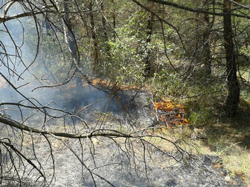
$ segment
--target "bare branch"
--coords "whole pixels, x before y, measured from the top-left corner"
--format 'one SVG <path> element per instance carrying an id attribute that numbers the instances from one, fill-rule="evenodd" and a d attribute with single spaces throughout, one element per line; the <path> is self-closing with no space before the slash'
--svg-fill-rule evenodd
<path id="1" fill-rule="evenodd" d="M 204 9 L 200 8 L 194 9 L 196 8 L 192 8 L 185 6 L 175 3 L 167 1 L 159 0 L 150 0 L 148 1 L 154 2 L 156 3 L 165 5 L 173 7 L 187 11 L 197 13 L 201 13 L 206 14 L 219 16 L 223 17 L 225 15 L 224 13 L 214 12 L 205 11 Z M 250 19 L 250 16 L 237 14 L 233 13 L 231 13 L 232 16 L 244 18 Z M 231 0 L 230 2 L 235 2 Z M 246 8 L 245 6 L 244 8 Z"/>
<path id="2" fill-rule="evenodd" d="M 131 138 L 135 138 L 138 136 L 134 136 L 126 134 L 113 130 L 108 130 L 110 129 L 104 130 L 106 129 L 101 129 L 100 131 L 94 132 L 84 135 L 78 134 L 74 134 L 59 132 L 50 131 L 42 130 L 30 127 L 22 124 L 14 120 L 1 116 L 0 117 L 0 122 L 19 129 L 24 131 L 46 135 L 52 135 L 60 137 L 64 137 L 77 139 L 82 138 L 88 138 L 101 136 L 104 137 L 116 137 Z"/>

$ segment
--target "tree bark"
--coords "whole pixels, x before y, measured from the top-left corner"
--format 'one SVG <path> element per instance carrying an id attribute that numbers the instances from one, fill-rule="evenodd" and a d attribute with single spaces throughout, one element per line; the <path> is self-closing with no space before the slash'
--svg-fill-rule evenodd
<path id="1" fill-rule="evenodd" d="M 225 109 L 226 113 L 229 117 L 233 117 L 236 115 L 238 107 L 240 92 L 239 83 L 237 77 L 237 70 L 236 66 L 235 53 L 233 39 L 232 23 L 231 16 L 231 2 L 228 0 L 224 0 L 223 6 L 224 17 L 223 21 L 224 23 L 224 45 L 226 56 L 226 64 L 228 95 L 226 100 L 226 104 Z"/>
<path id="2" fill-rule="evenodd" d="M 145 70 L 145 77 L 150 77 L 151 69 L 152 63 L 151 65 L 150 59 L 151 53 L 151 49 L 149 47 L 150 41 L 151 43 L 151 39 L 153 28 L 153 15 L 151 12 L 147 21 L 146 34 L 146 38 L 145 49 L 146 55 L 144 59 L 145 65 L 146 65 Z"/>
<path id="3" fill-rule="evenodd" d="M 109 58 L 111 57 L 110 51 L 110 47 L 108 43 L 109 40 L 108 31 L 106 20 L 104 16 L 104 9 L 105 11 L 104 7 L 104 3 L 102 1 L 101 5 L 102 15 L 103 13 L 102 18 L 102 23 L 104 38 L 104 49 L 108 57 Z M 109 60 L 111 59 L 107 59 Z"/>
<path id="4" fill-rule="evenodd" d="M 65 32 L 65 39 L 68 44 L 69 49 L 72 57 L 75 62 L 73 63 L 77 63 L 78 66 L 80 63 L 80 58 L 78 53 L 77 46 L 74 34 L 73 33 L 73 25 L 71 20 L 70 19 L 70 13 L 69 15 L 70 10 L 69 6 L 70 2 L 69 0 L 64 0 L 64 12 L 65 10 L 64 20 L 66 25 Z M 82 87 L 83 85 L 82 79 L 78 77 L 75 77 L 76 85 L 78 87 Z M 79 73 L 81 72 L 77 71 L 75 72 L 79 72 Z"/>
<path id="5" fill-rule="evenodd" d="M 96 33 L 95 23 L 94 19 L 93 8 L 94 3 L 90 0 L 89 3 L 88 10 L 89 8 L 90 24 L 91 34 L 91 38 L 93 42 L 93 50 L 94 64 L 93 71 L 96 71 L 99 61 L 98 42 L 97 44 Z"/>
<path id="6" fill-rule="evenodd" d="M 114 0 L 110 1 L 112 2 L 113 8 L 112 14 L 112 18 L 113 32 L 112 31 L 113 37 L 113 41 L 116 42 L 116 31 L 115 33 L 116 25 L 116 8 L 115 10 L 116 4 Z"/>
<path id="7" fill-rule="evenodd" d="M 203 34 L 203 58 L 205 70 L 206 74 L 209 75 L 211 74 L 211 59 L 210 42 L 210 25 L 209 14 L 205 13 L 204 12 L 204 17 L 203 17 L 205 25 L 205 30 Z M 207 13 L 209 10 L 209 4 L 208 0 L 205 0 L 204 3 L 204 9 Z"/>

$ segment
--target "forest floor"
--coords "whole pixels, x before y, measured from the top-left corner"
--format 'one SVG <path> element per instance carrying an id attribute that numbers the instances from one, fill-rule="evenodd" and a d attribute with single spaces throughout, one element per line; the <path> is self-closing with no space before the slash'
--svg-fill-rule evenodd
<path id="1" fill-rule="evenodd" d="M 250 166 L 249 162 L 250 158 L 250 102 L 245 98 L 241 98 L 238 109 L 238 113 L 235 117 L 230 119 L 226 117 L 221 116 L 223 111 L 220 102 L 223 103 L 219 100 L 215 100 L 215 104 L 211 104 L 211 100 L 206 102 L 210 104 L 208 104 L 208 109 L 202 111 L 198 111 L 196 116 L 206 116 L 196 124 L 196 128 L 197 134 L 199 130 L 202 135 L 195 140 L 194 143 L 201 154 L 216 155 L 223 159 L 224 167 L 230 171 L 230 177 L 238 176 L 245 182 L 246 186 L 250 186 Z"/>
<path id="2" fill-rule="evenodd" d="M 189 128 L 189 126 L 173 129 L 162 129 L 159 131 L 152 131 L 151 138 L 144 138 L 135 139 L 102 137 L 90 139 L 79 140 L 63 138 L 59 138 L 52 136 L 47 139 L 40 135 L 34 136 L 27 135 L 27 139 L 23 139 L 23 149 L 31 160 L 39 160 L 48 178 L 49 185 L 57 187 L 64 186 L 70 187 L 81 186 L 87 187 L 98 186 L 106 187 L 112 185 L 118 187 L 129 187 L 133 186 L 144 187 L 162 186 L 163 187 L 174 186 L 178 187 L 195 186 L 219 186 L 223 187 L 236 186 L 249 186 L 250 172 L 250 168 L 249 161 L 250 157 L 249 146 L 249 135 L 250 129 L 246 121 L 250 121 L 245 118 L 236 120 L 238 119 L 208 125 L 204 128 Z M 86 128 L 85 122 L 88 121 L 88 128 L 104 128 L 114 129 L 126 133 L 128 128 L 132 126 L 138 129 L 152 125 L 154 120 L 154 115 L 150 115 L 153 106 L 149 107 L 146 103 L 149 96 L 146 92 L 142 92 L 133 97 L 134 102 L 131 106 L 130 110 L 134 116 L 135 121 L 130 121 L 120 114 L 104 113 L 97 112 L 85 113 L 84 123 L 78 121 L 72 130 L 81 133 L 82 129 Z M 73 127 L 65 125 L 63 121 L 58 121 L 50 126 L 50 130 L 63 131 L 68 131 Z M 35 173 L 25 172 L 28 181 L 37 177 Z M 185 152 L 179 152 L 175 145 L 176 141 L 184 151 Z M 158 135 L 166 139 L 163 142 L 153 136 Z M 238 121 L 245 121 L 245 125 L 241 125 L 239 129 Z M 116 101 L 110 101 L 114 105 Z M 111 110 L 117 110 L 116 107 Z M 24 169 L 28 171 L 29 167 Z"/>
<path id="3" fill-rule="evenodd" d="M 226 169 L 230 170 L 230 176 L 235 177 L 233 176 L 238 176 L 244 181 L 247 186 L 250 186 L 250 166 L 249 162 L 250 158 L 250 125 L 246 126 L 237 124 L 237 119 L 232 121 L 223 123 L 211 124 L 206 127 L 207 128 L 202 129 L 205 133 L 205 138 L 197 140 L 193 143 L 198 147 L 200 153 L 203 154 L 216 155 L 223 159 L 224 166 Z M 247 120 L 248 116 L 244 119 Z"/>
<path id="4" fill-rule="evenodd" d="M 146 143 L 142 144 L 141 140 L 130 140 L 123 138 L 118 138 L 112 139 L 104 137 L 89 139 L 81 141 L 73 139 L 48 137 L 51 145 L 45 142 L 43 136 L 32 136 L 34 149 L 36 153 L 36 157 L 40 162 L 46 174 L 50 186 L 59 187 L 65 186 L 70 187 L 80 186 L 85 187 L 91 187 L 95 186 L 102 187 L 111 186 L 110 184 L 116 187 L 152 187 L 156 186 L 161 187 L 192 187 L 219 186 L 223 187 L 238 186 L 244 186 L 241 176 L 236 175 L 232 176 L 231 171 L 228 170 L 221 157 L 211 154 L 191 154 L 192 151 L 196 153 L 196 148 L 191 148 L 194 144 L 182 144 L 182 148 L 190 151 L 190 156 L 184 155 L 180 152 L 172 151 L 173 144 L 161 141 L 157 142 L 155 139 L 151 138 L 149 142 L 153 142 L 158 147 L 162 148 L 163 152 L 153 148 Z M 27 144 L 24 145 L 27 150 L 26 154 L 30 154 L 28 157 L 33 160 L 34 159 L 33 150 L 30 150 L 30 142 L 27 138 Z M 35 171 L 27 176 L 27 180 L 33 180 L 37 178 Z M 168 136 L 167 131 L 165 135 L 171 141 L 176 138 Z M 114 121 L 108 124 L 110 125 L 118 124 Z M 76 128 L 81 128 L 82 124 L 79 123 Z M 61 126 L 53 127 L 60 130 Z M 27 172 L 29 168 L 25 168 Z M 33 187 L 38 186 L 32 184 Z M 25 185 L 29 186 L 27 182 Z M 175 136 L 178 136 L 176 132 Z"/>

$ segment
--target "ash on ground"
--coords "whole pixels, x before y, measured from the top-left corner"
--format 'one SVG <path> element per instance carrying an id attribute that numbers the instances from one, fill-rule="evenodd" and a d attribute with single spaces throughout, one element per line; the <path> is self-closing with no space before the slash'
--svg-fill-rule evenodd
<path id="1" fill-rule="evenodd" d="M 40 153 L 36 155 L 42 164 L 48 164 L 44 166 L 48 179 L 53 176 L 52 182 L 48 184 L 42 184 L 42 186 L 65 187 L 106 187 L 110 186 L 123 187 L 156 187 L 206 187 L 219 186 L 223 187 L 236 186 L 244 186 L 240 179 L 227 179 L 229 173 L 221 167 L 214 167 L 222 163 L 220 158 L 216 156 L 204 155 L 193 155 L 189 158 L 182 159 L 182 154 L 174 153 L 161 153 L 155 150 L 150 155 L 137 152 L 144 150 L 139 143 L 125 143 L 121 146 L 121 140 L 114 141 L 107 139 L 101 138 L 92 140 L 91 144 L 77 141 L 68 141 L 67 143 L 73 150 L 68 149 L 63 146 L 61 148 L 59 143 L 53 148 L 54 162 L 55 165 L 53 167 L 49 157 L 50 151 L 44 143 L 40 142 L 36 150 Z M 131 145 L 136 146 L 131 150 L 125 147 Z M 15 186 L 15 182 L 9 182 L 8 186 Z M 35 184 L 29 185 L 27 183 L 23 186 L 41 186 Z M 32 176 L 27 176 L 27 179 L 32 180 Z"/>
<path id="2" fill-rule="evenodd" d="M 30 161 L 33 161 L 46 175 L 47 181 L 40 181 L 39 174 L 30 166 L 23 165 L 18 168 L 24 186 L 82 187 L 104 187 L 108 186 L 123 187 L 182 187 L 243 186 L 243 182 L 239 179 L 233 179 L 229 177 L 230 172 L 224 169 L 221 159 L 216 156 L 194 154 L 179 147 L 176 142 L 170 137 L 155 136 L 148 131 L 142 129 L 153 124 L 154 119 L 152 107 L 149 102 L 150 95 L 144 92 L 133 94 L 124 91 L 122 99 L 130 113 L 120 112 L 116 107 L 108 111 L 112 113 L 112 118 L 108 114 L 101 119 L 92 119 L 100 114 L 93 115 L 93 110 L 89 113 L 83 113 L 84 122 L 80 120 L 76 122 L 73 126 L 57 123 L 50 123 L 46 128 L 59 131 L 67 131 L 71 128 L 73 133 L 80 134 L 97 131 L 101 133 L 107 129 L 121 133 L 133 135 L 136 138 L 107 136 L 81 139 L 69 139 L 52 136 L 36 135 L 28 136 L 32 139 L 25 144 L 25 136 L 22 141 L 23 146 L 22 150 Z M 16 186 L 19 181 L 15 169 L 8 167 L 8 174 L 13 176 L 6 182 L 2 178 L 2 186 Z M 117 100 L 111 100 L 109 104 L 117 106 Z M 18 159 L 18 156 L 13 158 Z"/>

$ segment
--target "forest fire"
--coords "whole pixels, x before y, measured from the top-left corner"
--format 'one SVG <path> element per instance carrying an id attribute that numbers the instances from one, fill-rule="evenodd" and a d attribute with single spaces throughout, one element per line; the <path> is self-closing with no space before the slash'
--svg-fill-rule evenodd
<path id="1" fill-rule="evenodd" d="M 171 128 L 173 128 L 179 125 L 187 125 L 188 121 L 185 117 L 186 111 L 185 113 L 184 107 L 183 105 L 177 104 L 176 103 L 169 100 L 163 99 L 162 101 L 158 102 L 154 102 L 154 110 L 156 110 L 157 111 L 153 114 L 157 117 L 159 121 L 164 123 L 164 127 Z M 119 91 L 119 95 L 123 101 L 127 104 L 129 103 L 125 102 L 130 99 L 126 98 L 126 94 L 123 94 L 123 91 L 136 90 L 140 90 L 141 88 L 137 86 L 131 86 L 117 85 L 113 83 L 109 83 L 106 81 L 102 80 L 98 78 L 93 78 L 90 84 L 86 83 L 84 83 L 82 88 L 84 88 L 88 86 L 88 85 L 99 86 L 97 87 L 102 88 L 105 90 L 109 90 L 110 94 L 115 90 L 121 90 Z M 81 98 L 81 101 L 76 100 L 78 104 L 80 103 L 84 105 L 88 105 L 92 103 L 84 103 L 83 101 L 87 100 L 92 102 L 96 101 L 89 98 L 88 97 L 100 98 L 105 97 L 105 94 L 100 94 L 102 93 L 97 90 L 99 89 L 92 88 L 92 89 L 91 93 L 86 93 L 86 89 L 83 89 L 85 98 Z M 0 88 L 4 88 L 4 90 L 7 86 L 6 82 L 1 76 L 0 79 Z M 67 86 L 66 90 L 71 90 L 76 88 L 76 87 L 75 83 L 74 85 Z M 112 102 L 112 108 L 116 108 L 113 110 L 116 111 L 118 107 L 114 107 L 114 105 L 117 105 L 117 102 Z M 151 90 L 150 86 L 146 85 L 145 86 L 147 91 Z M 76 104 L 74 101 L 72 104 L 72 108 L 76 108 Z M 70 106 L 68 102 L 67 105 L 70 109 Z M 69 93 L 72 94 L 72 92 Z M 89 90 L 88 88 L 87 91 Z"/>
<path id="2" fill-rule="evenodd" d="M 167 128 L 173 128 L 179 125 L 186 125 L 188 124 L 188 120 L 184 117 L 186 112 L 185 113 L 184 106 L 182 105 L 174 103 L 176 102 L 172 102 L 169 100 L 163 100 L 159 102 L 154 102 L 156 112 L 155 115 L 159 117 L 158 118 L 160 121 L 165 123 Z"/>
<path id="3" fill-rule="evenodd" d="M 84 87 L 87 86 L 91 85 L 95 86 L 97 85 L 103 88 L 110 89 L 116 88 L 118 90 L 131 90 L 131 89 L 135 90 L 139 90 L 140 88 L 140 87 L 133 85 L 132 86 L 130 85 L 128 86 L 120 85 L 105 81 L 98 78 L 93 78 L 95 79 L 89 80 L 90 83 L 85 82 L 82 86 Z M 67 87 L 68 89 L 75 88 L 76 86 L 75 84 Z M 148 87 L 147 85 L 146 87 Z"/>
<path id="4" fill-rule="evenodd" d="M 170 100 L 164 99 L 159 102 L 154 102 L 154 108 L 155 112 L 154 114 L 157 118 L 159 122 L 161 122 L 163 128 L 167 128 L 172 129 L 178 126 L 187 125 L 188 125 L 188 121 L 185 117 L 186 111 L 185 113 L 184 106 L 180 104 L 178 104 Z M 91 85 L 96 86 L 105 90 L 113 91 L 118 90 L 116 91 L 120 90 L 119 95 L 121 99 L 126 101 L 126 94 L 121 94 L 124 92 L 122 91 L 137 90 L 139 91 L 142 88 L 135 86 L 129 86 L 117 85 L 113 83 L 109 83 L 103 80 L 97 78 L 93 78 L 91 82 Z M 145 86 L 146 90 L 149 91 L 151 90 L 150 86 L 146 85 Z M 76 88 L 76 84 L 72 86 L 68 87 L 68 89 Z M 85 83 L 84 85 L 83 83 L 83 88 L 89 85 L 90 84 Z M 95 95 L 97 93 L 92 92 L 92 95 Z M 116 103 L 112 103 L 113 106 Z M 125 105 L 128 104 L 127 101 Z"/>
<path id="5" fill-rule="evenodd" d="M 183 105 L 179 104 L 177 104 L 174 102 L 169 100 L 163 99 L 162 101 L 158 102 L 154 102 L 155 110 L 158 112 L 154 114 L 157 115 L 158 115 L 158 119 L 166 124 L 165 127 L 170 128 L 174 128 L 180 125 L 186 125 L 188 124 L 188 120 L 185 117 L 186 112 Z M 94 84 L 92 85 L 100 85 L 106 87 L 111 88 L 115 86 L 118 90 L 140 90 L 140 88 L 135 86 L 119 86 L 119 87 L 113 84 L 109 84 L 106 82 L 99 79 L 94 79 L 92 83 Z M 146 90 L 151 90 L 150 86 L 146 85 L 144 86 L 148 89 Z"/>

